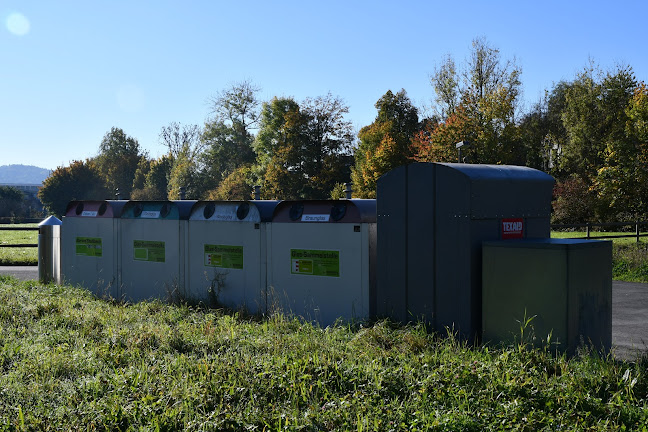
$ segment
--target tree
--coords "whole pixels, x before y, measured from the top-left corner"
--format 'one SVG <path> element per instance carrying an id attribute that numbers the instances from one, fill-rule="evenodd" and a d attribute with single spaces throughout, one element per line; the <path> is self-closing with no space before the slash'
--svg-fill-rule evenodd
<path id="1" fill-rule="evenodd" d="M 49 213 L 59 216 L 63 215 L 69 202 L 73 200 L 102 200 L 111 197 L 111 193 L 106 188 L 103 178 L 94 161 L 90 160 L 84 161 L 74 161 L 67 167 L 59 167 L 51 173 L 49 177 L 44 181 L 43 185 L 38 194 L 39 198 Z"/>
<path id="2" fill-rule="evenodd" d="M 208 199 L 213 200 L 246 200 L 251 199 L 253 190 L 250 167 L 239 167 L 221 181 L 217 189 L 209 193 Z"/>
<path id="3" fill-rule="evenodd" d="M 643 217 L 648 210 L 648 145 L 645 127 L 648 109 L 648 97 L 644 83 L 638 84 L 630 93 L 626 89 L 635 76 L 627 74 L 627 70 L 618 70 L 616 74 L 608 76 L 603 82 L 606 117 L 609 121 L 605 137 L 604 166 L 599 168 L 594 179 L 594 186 L 598 195 L 597 213 L 601 220 L 635 220 Z"/>
<path id="4" fill-rule="evenodd" d="M 200 161 L 204 169 L 202 173 L 206 190 L 215 191 L 221 181 L 240 167 L 251 166 L 254 162 L 256 157 L 253 147 L 254 139 L 253 130 L 257 127 L 259 116 L 259 107 L 260 103 L 256 97 L 260 89 L 247 80 L 233 85 L 210 99 L 213 117 L 206 123 L 201 139 L 207 149 L 201 157 Z"/>
<path id="5" fill-rule="evenodd" d="M 190 158 L 196 158 L 202 152 L 204 145 L 201 139 L 201 131 L 199 125 L 182 125 L 177 122 L 171 122 L 168 126 L 162 127 L 159 136 L 160 143 L 168 148 L 168 153 L 175 158 L 182 152 L 186 150 Z"/>
<path id="6" fill-rule="evenodd" d="M 200 176 L 202 169 L 200 162 L 204 143 L 200 138 L 202 133 L 197 125 L 182 125 L 176 122 L 172 122 L 167 126 L 162 128 L 159 135 L 160 142 L 169 149 L 168 159 L 171 163 L 171 167 L 167 177 L 167 194 L 169 199 L 179 199 L 181 195 L 180 189 L 184 188 L 187 198 L 197 199 L 203 196 L 205 192 L 204 178 Z"/>
<path id="7" fill-rule="evenodd" d="M 354 138 L 351 123 L 343 118 L 348 109 L 341 99 L 328 95 L 312 99 L 308 98 L 300 106 L 291 99 L 275 99 L 264 107 L 257 146 L 260 162 L 266 167 L 257 170 L 264 173 L 264 196 L 276 198 L 291 199 L 301 198 L 322 199 L 327 198 L 337 182 L 348 181 L 352 157 L 350 153 Z"/>
<path id="8" fill-rule="evenodd" d="M 168 199 L 168 185 L 175 158 L 170 155 L 165 155 L 156 160 L 149 161 L 148 168 L 145 173 L 138 171 L 134 183 L 139 185 L 132 191 L 131 199 L 138 200 L 164 200 Z M 143 175 L 144 177 L 143 183 L 140 186 L 138 178 Z"/>
<path id="9" fill-rule="evenodd" d="M 103 178 L 108 189 L 112 191 L 118 188 L 121 197 L 125 198 L 129 197 L 132 189 L 135 173 L 142 158 L 147 157 L 141 151 L 138 141 L 134 138 L 126 135 L 122 129 L 113 127 L 110 132 L 105 134 L 100 145 L 98 156 L 96 158 L 96 167 Z"/>
<path id="10" fill-rule="evenodd" d="M 411 143 L 413 138 L 420 128 L 417 109 L 408 97 L 406 91 L 403 89 L 394 95 L 390 89 L 374 104 L 378 111 L 376 118 L 372 124 L 361 129 L 358 135 L 360 142 L 354 154 L 355 162 L 351 175 L 356 196 L 368 198 L 375 197 L 376 182 L 379 177 L 394 168 L 409 163 L 413 155 Z"/>
<path id="11" fill-rule="evenodd" d="M 463 136 L 459 141 L 469 141 L 470 145 L 463 152 L 470 162 L 481 163 L 523 163 L 525 155 L 515 120 L 518 106 L 521 85 L 520 78 L 521 70 L 514 60 L 503 61 L 500 57 L 499 50 L 490 46 L 484 38 L 473 39 L 471 55 L 460 74 L 455 71 L 453 60 L 449 57 L 444 66 L 438 68 L 431 79 L 437 93 L 437 112 L 447 113 L 447 117 L 440 119 L 439 126 L 449 121 L 457 122 L 460 118 L 471 134 Z M 444 128 L 428 130 L 429 146 L 445 146 L 444 154 L 450 154 L 455 143 L 443 137 L 434 137 L 434 133 L 444 133 L 448 131 Z M 426 155 L 439 153 L 438 149 L 426 149 L 425 136 L 419 136 L 417 144 L 418 152 L 415 156 L 419 160 L 426 160 Z M 459 104 L 454 107 L 454 94 L 460 94 Z M 456 111 L 461 108 L 462 112 L 457 116 Z M 459 75 L 461 79 L 455 79 Z"/>
<path id="12" fill-rule="evenodd" d="M 22 217 L 26 215 L 27 211 L 23 192 L 17 188 L 6 186 L 0 186 L 0 217 Z"/>

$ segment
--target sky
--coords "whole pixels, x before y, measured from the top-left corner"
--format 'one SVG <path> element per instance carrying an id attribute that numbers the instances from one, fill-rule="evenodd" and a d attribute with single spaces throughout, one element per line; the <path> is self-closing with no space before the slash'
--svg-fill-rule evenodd
<path id="1" fill-rule="evenodd" d="M 522 70 L 523 106 L 531 107 L 558 81 L 571 80 L 593 60 L 604 70 L 630 64 L 639 81 L 648 81 L 648 37 L 643 26 L 648 12 L 647 1 L 526 1 L 470 0 L 440 1 L 268 0 L 208 1 L 126 0 L 96 1 L 0 0 L 0 165 L 21 164 L 51 169 L 97 155 L 103 136 L 116 126 L 135 139 L 153 159 L 167 152 L 157 139 L 161 128 L 172 123 L 204 125 L 210 115 L 210 97 L 245 79 L 260 87 L 259 100 L 266 101 L 275 96 L 294 97 L 297 101 L 328 94 L 342 98 L 349 108 L 348 118 L 357 130 L 376 119 L 375 102 L 388 91 L 406 90 L 411 100 L 422 109 L 430 105 L 435 95 L 429 77 L 448 54 L 460 65 L 469 57 L 472 40 L 482 37 L 499 50 L 502 60 L 515 60 Z"/>

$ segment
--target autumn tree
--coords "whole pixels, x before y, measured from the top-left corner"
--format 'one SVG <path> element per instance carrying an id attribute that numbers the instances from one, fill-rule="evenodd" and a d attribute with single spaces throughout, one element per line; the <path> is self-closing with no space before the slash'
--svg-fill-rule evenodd
<path id="1" fill-rule="evenodd" d="M 143 169 L 136 174 L 137 188 L 132 191 L 131 199 L 138 200 L 164 200 L 168 199 L 168 187 L 175 158 L 170 155 L 164 155 L 155 160 L 148 161 L 148 167 Z M 140 183 L 139 177 L 143 177 L 143 181 Z"/>
<path id="2" fill-rule="evenodd" d="M 377 101 L 375 106 L 378 111 L 376 118 L 372 124 L 361 129 L 358 135 L 359 144 L 354 154 L 355 162 L 351 175 L 354 186 L 354 192 L 356 197 L 371 198 L 375 197 L 376 182 L 379 177 L 389 171 L 399 166 L 409 163 L 413 155 L 411 143 L 414 136 L 420 128 L 417 109 L 412 103 L 404 89 L 395 94 L 390 90 Z"/>
<path id="3" fill-rule="evenodd" d="M 441 126 L 448 122 L 454 123 L 453 132 L 460 125 L 465 126 L 464 134 L 459 141 L 467 141 L 471 144 L 464 149 L 464 154 L 469 161 L 477 163 L 520 163 L 525 156 L 516 124 L 516 116 L 518 108 L 521 85 L 520 78 L 521 70 L 514 60 L 502 60 L 498 49 L 491 47 L 484 38 L 478 38 L 473 41 L 471 55 L 461 71 L 458 71 L 451 57 L 447 57 L 444 64 L 436 69 L 435 73 L 431 78 L 437 97 L 437 112 L 447 115 L 439 120 L 438 128 L 433 128 L 434 122 L 429 126 L 425 136 L 419 135 L 417 142 L 417 153 L 415 157 L 419 160 L 427 160 L 427 155 L 442 154 L 451 154 L 456 143 L 454 133 L 448 134 L 448 129 Z M 437 148 L 426 149 L 425 141 L 426 136 L 430 147 L 443 146 L 443 150 Z M 442 136 L 435 136 L 438 132 Z"/>
<path id="4" fill-rule="evenodd" d="M 275 99 L 263 106 L 259 134 L 257 138 L 256 148 L 259 155 L 257 169 L 264 174 L 264 196 L 275 198 L 289 199 L 303 198 L 322 199 L 327 198 L 337 182 L 348 181 L 350 175 L 351 149 L 354 140 L 352 125 L 343 117 L 348 113 L 348 109 L 341 99 L 328 95 L 312 99 L 308 98 L 300 104 L 289 98 Z"/>
<path id="5" fill-rule="evenodd" d="M 125 134 L 123 130 L 119 128 L 113 127 L 110 132 L 105 134 L 100 144 L 98 156 L 94 159 L 96 168 L 102 177 L 108 189 L 114 192 L 117 188 L 122 198 L 126 198 L 130 196 L 136 171 L 140 162 L 146 155 L 142 152 L 139 144 L 136 139 Z"/>
<path id="6" fill-rule="evenodd" d="M 111 194 L 105 185 L 104 179 L 93 160 L 87 160 L 85 161 L 74 161 L 67 167 L 59 167 L 51 173 L 49 177 L 44 181 L 43 185 L 38 194 L 39 198 L 49 213 L 61 217 L 64 213 L 69 201 L 76 200 L 100 200 L 111 198 Z"/>

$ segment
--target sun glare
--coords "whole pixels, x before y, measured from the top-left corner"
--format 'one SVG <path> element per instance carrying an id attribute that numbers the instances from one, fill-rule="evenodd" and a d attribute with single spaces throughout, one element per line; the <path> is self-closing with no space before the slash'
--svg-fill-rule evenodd
<path id="1" fill-rule="evenodd" d="M 10 14 L 9 14 L 6 20 L 6 26 L 9 32 L 15 35 L 19 36 L 23 36 L 30 32 L 30 23 L 28 19 L 24 15 L 20 13 L 15 12 Z"/>

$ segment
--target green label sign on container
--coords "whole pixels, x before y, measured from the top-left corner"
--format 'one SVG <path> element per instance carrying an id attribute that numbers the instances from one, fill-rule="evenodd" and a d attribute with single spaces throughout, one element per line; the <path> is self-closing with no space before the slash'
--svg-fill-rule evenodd
<path id="1" fill-rule="evenodd" d="M 133 240 L 133 254 L 134 260 L 140 261 L 159 262 L 165 262 L 165 242 L 159 241 L 153 241 Z"/>
<path id="2" fill-rule="evenodd" d="M 243 269 L 243 246 L 221 245 L 216 245 L 204 244 L 204 266 L 234 269 Z"/>
<path id="3" fill-rule="evenodd" d="M 76 255 L 83 256 L 102 257 L 102 238 L 82 237 L 76 237 L 76 243 L 75 241 L 76 251 Z"/>
<path id="4" fill-rule="evenodd" d="M 322 276 L 339 277 L 340 273 L 339 256 L 339 251 L 327 250 L 315 250 L 291 249 L 291 274 L 307 275 Z"/>

